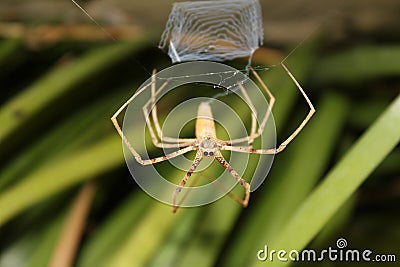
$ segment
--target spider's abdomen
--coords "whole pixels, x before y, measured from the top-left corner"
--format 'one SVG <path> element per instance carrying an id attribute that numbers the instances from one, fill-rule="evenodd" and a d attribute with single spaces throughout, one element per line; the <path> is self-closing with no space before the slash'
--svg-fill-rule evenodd
<path id="1" fill-rule="evenodd" d="M 199 104 L 196 123 L 196 138 L 200 139 L 201 138 L 211 137 L 212 138 L 216 138 L 216 134 L 214 118 L 213 117 L 210 104 L 206 102 L 203 102 Z"/>

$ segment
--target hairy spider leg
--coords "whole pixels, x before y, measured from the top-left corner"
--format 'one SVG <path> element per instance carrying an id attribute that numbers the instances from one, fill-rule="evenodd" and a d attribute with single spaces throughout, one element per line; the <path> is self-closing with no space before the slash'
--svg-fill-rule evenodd
<path id="1" fill-rule="evenodd" d="M 126 137 L 121 128 L 118 122 L 117 118 L 120 113 L 141 93 L 148 88 L 152 84 L 150 83 L 142 88 L 138 91 L 121 106 L 111 118 L 114 126 L 124 142 L 134 157 L 137 162 L 142 165 L 147 165 L 156 163 L 164 161 L 178 156 L 193 150 L 198 149 L 194 145 L 190 145 L 181 149 L 166 155 L 150 159 L 142 159 L 139 153 L 135 150 Z"/>
<path id="2" fill-rule="evenodd" d="M 151 85 L 151 97 L 146 103 L 143 107 L 143 113 L 145 117 L 146 123 L 149 130 L 152 141 L 155 146 L 161 148 L 175 148 L 184 147 L 190 145 L 198 139 L 190 139 L 174 138 L 163 136 L 161 128 L 158 119 L 157 104 L 156 106 L 155 100 L 156 96 L 163 90 L 168 83 L 168 80 L 163 83 L 159 89 L 156 89 L 156 70 L 153 70 L 152 80 Z M 150 120 L 150 111 L 148 110 L 152 107 L 151 113 L 157 135 L 154 132 L 152 124 Z M 166 143 L 164 142 L 175 142 L 173 143 Z M 158 141 L 160 138 L 161 142 Z"/>
<path id="3" fill-rule="evenodd" d="M 220 150 L 226 150 L 246 153 L 261 154 L 275 154 L 279 153 L 284 150 L 291 141 L 295 138 L 308 122 L 311 118 L 315 112 L 315 109 L 310 100 L 298 82 L 292 74 L 282 62 L 281 65 L 294 83 L 305 99 L 310 109 L 306 117 L 301 123 L 287 139 L 279 145 L 279 147 L 271 149 L 254 149 L 249 147 L 224 145 Z"/>
<path id="4" fill-rule="evenodd" d="M 248 141 L 250 147 L 252 147 L 253 141 L 263 133 L 264 129 L 269 117 L 272 112 L 273 107 L 275 103 L 275 98 L 271 92 L 255 70 L 251 67 L 250 68 L 250 69 L 265 91 L 270 99 L 268 107 L 262 120 L 257 131 L 254 129 L 253 131 L 253 127 L 252 125 L 252 130 L 249 136 L 244 137 L 230 140 L 225 144 L 229 145 L 241 143 L 247 141 Z M 252 110 L 254 109 L 252 116 L 257 116 L 257 114 L 253 104 L 246 91 L 242 84 L 239 83 L 238 86 L 240 86 L 241 91 L 243 94 L 249 105 L 249 106 Z"/>

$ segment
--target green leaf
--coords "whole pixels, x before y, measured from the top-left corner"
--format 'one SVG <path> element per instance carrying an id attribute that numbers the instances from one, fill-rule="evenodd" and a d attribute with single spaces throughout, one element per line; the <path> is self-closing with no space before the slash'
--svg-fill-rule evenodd
<path id="1" fill-rule="evenodd" d="M 41 136 L 36 142 L 32 142 L 23 152 L 17 155 L 10 165 L 5 165 L 0 171 L 0 192 L 5 188 L 17 182 L 21 182 L 22 178 L 50 161 L 56 161 L 63 158 L 65 155 L 73 153 L 96 142 L 109 134 L 115 134 L 116 132 L 110 121 L 110 114 L 116 110 L 126 96 L 126 92 L 130 92 L 127 88 L 123 88 L 124 90 L 117 91 L 111 96 L 107 96 L 92 102 L 83 109 L 73 114 L 64 121 L 57 127 Z"/>
<path id="2" fill-rule="evenodd" d="M 54 194 L 64 190 L 85 180 L 92 179 L 101 174 L 114 169 L 122 165 L 124 161 L 121 149 L 121 140 L 117 134 L 112 135 L 86 149 L 79 150 L 74 154 L 46 165 L 31 173 L 19 183 L 4 192 L 0 195 L 0 225 L 2 225 L 20 212 Z"/>
<path id="3" fill-rule="evenodd" d="M 120 244 L 116 253 L 104 262 L 101 266 L 120 267 L 143 266 L 150 261 L 151 257 L 156 253 L 159 246 L 165 239 L 169 231 L 178 223 L 180 218 L 183 214 L 183 212 L 179 212 L 176 214 L 172 214 L 172 210 L 170 206 L 156 201 L 154 201 L 146 213 L 136 225 L 132 226 L 130 230 L 126 234 L 127 238 Z"/>
<path id="4" fill-rule="evenodd" d="M 303 249 L 317 234 L 335 213 L 368 177 L 369 175 L 400 141 L 400 95 L 393 102 L 378 119 L 354 145 L 342 159 L 329 173 L 323 181 L 301 205 L 278 234 L 268 244 L 269 248 L 279 250 L 281 249 L 286 251 Z M 291 262 L 275 261 L 274 266 L 286 266 Z M 251 266 L 264 266 L 266 262 L 257 261 Z"/>
<path id="5" fill-rule="evenodd" d="M 265 189 L 257 193 L 255 206 L 244 214 L 244 219 L 240 226 L 244 231 L 237 231 L 227 250 L 232 253 L 223 258 L 222 266 L 243 266 L 254 259 L 257 251 L 268 241 L 279 234 L 282 227 L 301 202 L 312 189 L 322 174 L 332 154 L 332 149 L 337 141 L 344 124 L 349 104 L 342 96 L 329 92 L 316 107 L 317 111 L 314 117 L 294 141 L 281 153 L 276 156 L 274 166 L 265 185 Z"/>
<path id="6" fill-rule="evenodd" d="M 89 239 L 87 243 L 83 246 L 81 255 L 78 259 L 77 266 L 82 267 L 100 266 L 105 261 L 103 260 L 108 259 L 118 251 L 119 247 L 128 237 L 127 233 L 137 225 L 149 208 L 153 200 L 143 192 L 137 192 L 133 194 L 126 200 L 110 215 L 108 220 L 93 233 L 88 237 Z"/>
<path id="7" fill-rule="evenodd" d="M 331 56 L 327 57 L 320 62 L 315 69 L 315 77 L 318 82 L 333 83 L 343 83 L 354 84 L 362 82 L 366 83 L 369 80 L 384 76 L 398 76 L 400 73 L 400 46 L 396 45 L 383 45 L 379 46 L 366 46 L 356 47 L 345 51 L 341 51 Z"/>
<path id="8" fill-rule="evenodd" d="M 133 43 L 120 43 L 100 48 L 89 53 L 79 60 L 55 69 L 31 86 L 23 91 L 13 99 L 0 108 L 0 121 L 2 126 L 0 129 L 0 145 L 11 135 L 16 134 L 20 131 L 22 131 L 25 124 L 30 122 L 33 117 L 43 110 L 55 100 L 59 99 L 75 86 L 81 82 L 99 73 L 108 67 L 138 50 L 144 43 L 140 40 Z"/>

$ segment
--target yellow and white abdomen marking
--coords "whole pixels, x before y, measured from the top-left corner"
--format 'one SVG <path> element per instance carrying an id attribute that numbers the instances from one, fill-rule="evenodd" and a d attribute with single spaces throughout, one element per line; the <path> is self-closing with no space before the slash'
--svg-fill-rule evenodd
<path id="1" fill-rule="evenodd" d="M 216 132 L 214 119 L 212 113 L 210 104 L 206 102 L 203 102 L 199 104 L 196 123 L 196 138 L 201 139 L 210 137 L 214 139 L 216 139 Z"/>

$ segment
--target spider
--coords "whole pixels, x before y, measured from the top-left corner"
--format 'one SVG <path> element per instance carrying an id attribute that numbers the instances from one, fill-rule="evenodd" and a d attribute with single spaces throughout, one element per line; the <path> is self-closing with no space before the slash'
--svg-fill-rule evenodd
<path id="1" fill-rule="evenodd" d="M 111 119 L 116 129 L 124 142 L 138 163 L 142 165 L 146 165 L 155 164 L 184 154 L 190 151 L 197 151 L 194 159 L 190 167 L 181 181 L 172 194 L 172 206 L 174 214 L 178 207 L 176 200 L 178 195 L 186 184 L 200 163 L 205 158 L 213 158 L 223 166 L 237 181 L 245 190 L 244 198 L 237 201 L 244 207 L 248 206 L 250 195 L 250 184 L 244 180 L 224 158 L 221 151 L 226 150 L 235 152 L 257 154 L 277 154 L 283 151 L 291 141 L 295 138 L 308 122 L 315 112 L 315 109 L 305 92 L 292 74 L 283 63 L 279 63 L 294 83 L 305 99 L 310 109 L 306 117 L 287 139 L 282 142 L 278 147 L 266 149 L 254 149 L 252 145 L 254 140 L 262 134 L 268 118 L 271 112 L 275 102 L 275 98 L 255 70 L 251 67 L 251 71 L 267 94 L 270 100 L 269 106 L 265 112 L 265 115 L 257 128 L 256 114 L 255 109 L 245 89 L 241 83 L 237 83 L 252 112 L 251 119 L 251 127 L 250 134 L 247 136 L 226 141 L 218 139 L 211 107 L 209 103 L 205 102 L 200 103 L 198 107 L 195 129 L 195 138 L 175 138 L 164 136 L 161 129 L 158 119 L 157 107 L 155 103 L 155 98 L 167 84 L 168 80 L 163 83 L 158 90 L 155 85 L 155 78 L 156 70 L 153 71 L 152 82 L 140 90 L 142 91 L 146 89 L 151 85 L 151 97 L 143 107 L 146 122 L 153 144 L 159 148 L 179 148 L 179 150 L 159 157 L 148 159 L 142 159 L 141 157 L 129 142 L 122 131 L 118 123 L 117 118 L 121 111 L 127 107 L 136 96 L 136 94 L 126 101 L 116 112 Z M 236 145 L 247 141 L 247 146 L 240 146 Z M 155 131 L 152 126 L 151 119 L 153 119 Z M 153 107 L 151 111 L 149 109 L 151 105 Z"/>

